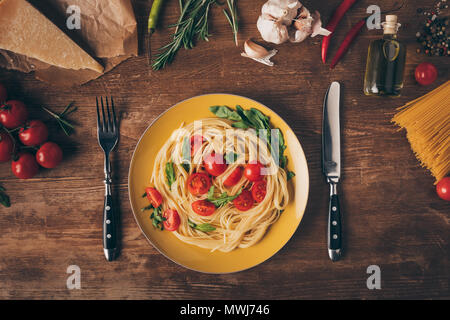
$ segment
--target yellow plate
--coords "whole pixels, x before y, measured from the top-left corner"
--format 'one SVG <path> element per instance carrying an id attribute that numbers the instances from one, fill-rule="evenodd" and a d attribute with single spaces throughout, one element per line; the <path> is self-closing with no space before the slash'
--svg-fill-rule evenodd
<path id="1" fill-rule="evenodd" d="M 309 186 L 309 178 L 306 158 L 297 137 L 287 124 L 273 111 L 260 103 L 244 97 L 226 94 L 209 94 L 188 99 L 177 104 L 165 112 L 148 127 L 138 142 L 131 161 L 129 173 L 129 195 L 135 218 L 141 230 L 152 245 L 169 259 L 187 268 L 201 272 L 212 273 L 226 273 L 235 272 L 250 268 L 263 262 L 272 256 L 286 244 L 296 230 L 303 216 L 307 202 Z M 148 205 L 147 199 L 142 198 L 145 188 L 149 186 L 155 156 L 174 130 L 178 128 L 182 122 L 189 123 L 199 119 L 215 117 L 208 109 L 214 105 L 227 105 L 233 108 L 238 104 L 245 109 L 253 107 L 259 110 L 269 117 L 273 127 L 281 129 L 287 146 L 286 153 L 288 160 L 288 169 L 295 172 L 296 176 L 290 181 L 290 202 L 278 221 L 271 226 L 262 240 L 250 248 L 238 249 L 228 253 L 210 251 L 181 241 L 168 231 L 159 231 L 153 227 L 148 212 L 141 212 L 141 208 Z"/>

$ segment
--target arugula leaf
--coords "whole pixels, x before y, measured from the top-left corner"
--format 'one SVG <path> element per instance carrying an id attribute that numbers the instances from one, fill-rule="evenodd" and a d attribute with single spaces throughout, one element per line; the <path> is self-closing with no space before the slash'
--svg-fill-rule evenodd
<path id="1" fill-rule="evenodd" d="M 190 171 L 190 165 L 186 163 L 185 163 L 181 164 L 181 165 L 188 174 Z"/>
<path id="2" fill-rule="evenodd" d="M 229 196 L 226 192 L 223 193 L 217 198 L 214 197 L 214 186 L 211 186 L 210 190 L 208 191 L 208 195 L 207 200 L 212 203 L 217 207 L 219 207 L 223 206 L 229 202 L 233 201 L 236 198 L 241 194 L 242 190 L 242 188 L 234 195 L 233 196 Z"/>
<path id="3" fill-rule="evenodd" d="M 165 169 L 166 175 L 167 183 L 169 187 L 170 189 L 171 187 L 171 186 L 175 181 L 175 176 L 173 164 L 172 162 L 167 162 L 166 165 Z"/>
<path id="4" fill-rule="evenodd" d="M 151 204 L 147 206 L 142 208 L 141 209 L 142 212 L 149 210 L 155 209 L 154 208 L 152 204 Z"/>
<path id="5" fill-rule="evenodd" d="M 188 225 L 193 228 L 203 232 L 210 232 L 216 230 L 216 228 L 210 224 L 209 223 L 205 223 L 198 225 L 193 222 L 190 220 L 188 220 Z"/>
<path id="6" fill-rule="evenodd" d="M 224 118 L 230 120 L 237 121 L 241 121 L 242 119 L 240 115 L 235 111 L 232 110 L 226 106 L 211 106 L 210 109 L 210 111 L 220 118 Z"/>
<path id="7" fill-rule="evenodd" d="M 249 125 L 242 121 L 240 121 L 232 123 L 232 126 L 236 128 L 243 129 L 248 129 L 249 127 Z"/>
<path id="8" fill-rule="evenodd" d="M 288 171 L 287 174 L 287 181 L 288 181 L 294 177 L 295 177 L 295 173 L 291 171 Z"/>
<path id="9" fill-rule="evenodd" d="M 155 207 L 150 217 L 150 218 L 152 221 L 152 225 L 156 228 L 160 229 L 161 231 L 165 229 L 164 228 L 163 222 L 167 220 L 166 218 L 162 216 L 161 210 L 161 206 L 160 206 L 156 208 Z"/>

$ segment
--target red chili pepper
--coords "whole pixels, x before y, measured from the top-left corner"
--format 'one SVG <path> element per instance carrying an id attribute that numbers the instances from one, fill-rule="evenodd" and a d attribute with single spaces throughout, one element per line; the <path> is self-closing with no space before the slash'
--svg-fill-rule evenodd
<path id="1" fill-rule="evenodd" d="M 366 23 L 366 19 L 362 19 L 350 29 L 340 46 L 337 52 L 333 58 L 331 63 L 330 68 L 333 69 L 340 59 L 345 53 L 354 39 L 358 34 Z"/>
<path id="2" fill-rule="evenodd" d="M 323 63 L 326 63 L 326 58 L 329 45 L 331 36 L 332 36 L 338 24 L 344 15 L 357 0 L 344 0 L 339 6 L 334 13 L 332 17 L 326 27 L 326 29 L 333 33 L 328 36 L 322 38 L 322 59 Z"/>

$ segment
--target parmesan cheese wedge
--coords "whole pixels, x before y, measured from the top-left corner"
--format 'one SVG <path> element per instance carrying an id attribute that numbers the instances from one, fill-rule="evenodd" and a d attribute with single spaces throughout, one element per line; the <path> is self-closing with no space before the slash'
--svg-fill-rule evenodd
<path id="1" fill-rule="evenodd" d="M 19 54 L 39 60 L 48 64 L 63 68 L 76 70 L 87 69 L 102 73 L 104 69 L 100 64 L 81 48 L 54 24 L 35 8 L 25 0 L 0 0 L 0 48 Z"/>

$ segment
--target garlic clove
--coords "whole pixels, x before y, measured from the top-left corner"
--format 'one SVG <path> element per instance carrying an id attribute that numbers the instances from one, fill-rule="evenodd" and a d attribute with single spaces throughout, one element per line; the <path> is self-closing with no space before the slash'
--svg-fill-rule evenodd
<path id="1" fill-rule="evenodd" d="M 250 40 L 246 40 L 244 44 L 244 50 L 248 57 L 253 58 L 260 58 L 264 57 L 268 55 L 268 50 L 261 46 Z"/>
<path id="2" fill-rule="evenodd" d="M 250 58 L 258 62 L 265 64 L 269 66 L 273 66 L 275 64 L 269 59 L 272 57 L 279 51 L 275 50 L 272 50 L 268 51 L 268 50 L 249 39 L 249 40 L 245 41 L 244 46 L 244 48 L 245 52 L 241 53 L 241 56 L 245 57 Z"/>
<path id="3" fill-rule="evenodd" d="M 312 27 L 312 33 L 311 37 L 315 37 L 317 35 L 329 36 L 332 32 L 322 27 L 322 21 L 321 23 L 320 13 L 317 11 L 315 11 L 313 15 L 312 14 L 314 21 Z"/>

